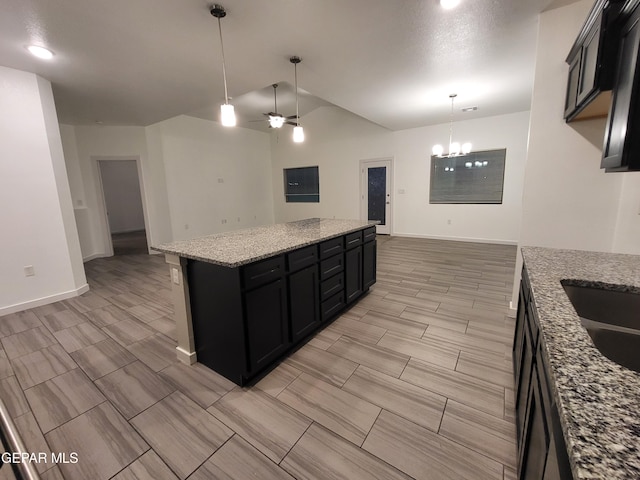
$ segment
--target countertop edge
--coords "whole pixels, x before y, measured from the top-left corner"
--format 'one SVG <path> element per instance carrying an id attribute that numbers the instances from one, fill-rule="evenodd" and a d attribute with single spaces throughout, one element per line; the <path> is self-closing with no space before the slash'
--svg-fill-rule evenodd
<path id="1" fill-rule="evenodd" d="M 617 287 L 623 285 L 634 290 L 640 289 L 640 256 L 599 252 L 591 252 L 533 247 L 522 247 L 522 252 L 539 321 L 541 346 L 553 399 L 557 407 L 571 468 L 575 479 L 608 478 L 640 478 L 640 421 L 637 417 L 640 410 L 640 374 L 614 363 L 597 351 L 559 281 L 571 279 L 592 283 L 599 282 Z"/>

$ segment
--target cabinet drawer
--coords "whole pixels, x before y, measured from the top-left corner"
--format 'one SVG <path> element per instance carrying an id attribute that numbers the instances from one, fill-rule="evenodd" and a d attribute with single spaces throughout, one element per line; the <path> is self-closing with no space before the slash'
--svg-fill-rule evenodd
<path id="1" fill-rule="evenodd" d="M 268 259 L 247 265 L 248 266 L 243 267 L 242 275 L 244 288 L 248 290 L 273 281 L 283 276 L 285 271 L 284 255 L 276 256 Z"/>
<path id="2" fill-rule="evenodd" d="M 330 297 L 344 290 L 344 274 L 339 274 L 333 276 L 327 280 L 322 282 L 320 291 L 321 293 L 321 301 L 325 301 Z"/>
<path id="3" fill-rule="evenodd" d="M 336 255 L 326 260 L 323 260 L 320 265 L 321 265 L 320 277 L 322 281 L 323 281 L 338 273 L 342 272 L 344 269 L 344 256 L 340 254 L 341 255 Z"/>
<path id="4" fill-rule="evenodd" d="M 320 258 L 324 259 L 343 252 L 344 247 L 343 244 L 343 237 L 339 237 L 320 243 Z"/>
<path id="5" fill-rule="evenodd" d="M 363 232 L 363 241 L 364 243 L 369 242 L 375 240 L 376 236 L 376 227 L 374 226 L 372 227 L 366 228 Z"/>
<path id="6" fill-rule="evenodd" d="M 287 264 L 289 272 L 294 272 L 316 263 L 318 259 L 318 252 L 317 245 L 314 245 L 302 248 L 287 254 Z"/>
<path id="7" fill-rule="evenodd" d="M 345 236 L 346 248 L 348 250 L 352 248 L 354 248 L 362 244 L 363 233 L 362 231 L 358 231 L 347 235 Z"/>
<path id="8" fill-rule="evenodd" d="M 322 321 L 326 321 L 335 315 L 343 309 L 345 305 L 344 291 L 341 292 L 326 300 L 321 303 L 321 317 Z"/>

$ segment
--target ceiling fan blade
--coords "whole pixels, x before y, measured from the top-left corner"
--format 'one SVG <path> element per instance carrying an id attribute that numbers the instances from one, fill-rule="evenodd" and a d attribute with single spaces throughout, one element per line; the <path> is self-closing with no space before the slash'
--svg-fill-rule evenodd
<path id="1" fill-rule="evenodd" d="M 298 119 L 300 117 L 297 115 L 292 115 L 285 117 L 288 121 L 289 120 Z"/>
<path id="2" fill-rule="evenodd" d="M 286 121 L 285 124 L 291 125 L 293 126 L 297 126 L 297 122 L 290 121 Z"/>

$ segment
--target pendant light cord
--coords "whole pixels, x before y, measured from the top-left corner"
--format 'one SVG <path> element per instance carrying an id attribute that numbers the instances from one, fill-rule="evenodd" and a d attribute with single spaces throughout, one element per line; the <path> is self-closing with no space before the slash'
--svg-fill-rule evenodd
<path id="1" fill-rule="evenodd" d="M 224 51 L 223 40 L 221 28 L 221 21 L 219 16 L 218 21 L 220 41 L 221 46 L 222 58 L 222 65 L 223 77 L 225 97 L 225 104 L 228 104 L 228 94 L 226 76 L 225 56 Z"/>
<path id="2" fill-rule="evenodd" d="M 295 81 L 296 97 L 296 126 L 299 126 L 299 117 L 298 98 L 298 94 L 297 73 L 297 63 L 294 63 L 294 77 Z"/>
<path id="3" fill-rule="evenodd" d="M 451 99 L 451 105 L 450 126 L 450 131 L 449 150 L 449 154 L 451 154 L 452 137 L 453 125 L 454 107 L 454 103 L 455 95 L 450 95 Z"/>

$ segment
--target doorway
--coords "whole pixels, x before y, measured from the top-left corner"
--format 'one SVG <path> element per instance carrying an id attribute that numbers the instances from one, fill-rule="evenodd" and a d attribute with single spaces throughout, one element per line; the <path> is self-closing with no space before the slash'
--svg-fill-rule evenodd
<path id="1" fill-rule="evenodd" d="M 98 163 L 99 173 L 103 193 L 107 227 L 113 255 L 148 254 L 148 245 L 141 191 L 141 187 L 137 161 L 133 159 L 100 159 Z"/>
<path id="2" fill-rule="evenodd" d="M 392 217 L 391 199 L 392 185 L 392 159 L 379 159 L 375 160 L 361 160 L 361 220 L 374 221 L 380 222 L 376 225 L 376 234 L 391 234 Z"/>

